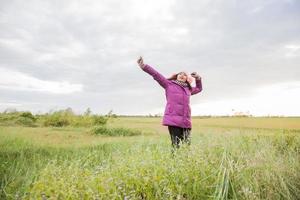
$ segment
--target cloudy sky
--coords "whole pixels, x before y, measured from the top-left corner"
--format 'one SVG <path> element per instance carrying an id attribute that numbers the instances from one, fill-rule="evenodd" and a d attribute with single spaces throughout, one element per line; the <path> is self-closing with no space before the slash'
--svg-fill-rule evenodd
<path id="1" fill-rule="evenodd" d="M 231 114 L 235 112 L 249 112 L 254 115 L 300 115 L 300 0 L 254 0 L 250 1 L 226 0 L 192 0 L 188 1 L 180 0 L 128 0 L 62 1 L 54 0 L 32 1 L 0 0 L 0 111 L 11 108 L 36 112 L 46 112 L 50 110 L 71 107 L 78 113 L 82 112 L 89 106 L 94 113 L 105 114 L 111 110 L 117 114 L 162 114 L 166 103 L 164 91 L 156 81 L 138 67 L 136 60 L 141 54 L 146 62 L 168 78 L 172 73 L 184 70 L 189 72 L 196 71 L 201 75 L 203 83 L 203 91 L 191 98 L 192 115 L 201 115 L 212 114 L 216 115 Z"/>

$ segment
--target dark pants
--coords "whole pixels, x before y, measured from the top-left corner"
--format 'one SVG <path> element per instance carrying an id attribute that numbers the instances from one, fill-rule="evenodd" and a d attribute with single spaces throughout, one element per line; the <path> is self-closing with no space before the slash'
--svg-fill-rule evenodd
<path id="1" fill-rule="evenodd" d="M 179 148 L 182 143 L 185 143 L 189 145 L 191 144 L 191 128 L 185 128 L 174 126 L 168 126 L 168 129 L 171 137 L 172 145 L 175 148 Z"/>

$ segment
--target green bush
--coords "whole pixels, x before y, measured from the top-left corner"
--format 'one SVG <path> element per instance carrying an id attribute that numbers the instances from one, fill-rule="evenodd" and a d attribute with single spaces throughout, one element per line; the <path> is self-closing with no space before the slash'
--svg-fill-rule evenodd
<path id="1" fill-rule="evenodd" d="M 93 120 L 93 125 L 105 125 L 107 123 L 108 119 L 109 118 L 101 116 L 95 115 L 92 116 Z"/>
<path id="2" fill-rule="evenodd" d="M 93 126 L 93 120 L 90 116 L 78 115 L 80 116 L 76 116 L 73 118 L 71 126 L 78 127 L 89 127 Z"/>
<path id="3" fill-rule="evenodd" d="M 27 126 L 33 127 L 37 125 L 35 123 L 37 119 L 31 112 L 5 112 L 0 114 L 0 124 L 3 125 L 8 125 L 12 126 L 16 125 Z"/>
<path id="4" fill-rule="evenodd" d="M 36 121 L 36 117 L 30 112 L 22 112 L 20 115 L 20 117 L 22 117 L 30 119 L 35 122 Z"/>
<path id="5" fill-rule="evenodd" d="M 137 130 L 134 130 L 126 128 L 108 128 L 104 126 L 94 126 L 90 131 L 91 134 L 97 135 L 114 136 L 130 136 L 141 135 L 141 132 Z"/>
<path id="6" fill-rule="evenodd" d="M 3 125 L 15 125 L 15 121 L 16 121 L 18 117 L 18 113 L 1 113 L 0 118 L 0 124 Z"/>
<path id="7" fill-rule="evenodd" d="M 35 125 L 36 127 L 35 122 L 33 119 L 25 117 L 18 117 L 17 121 L 16 119 L 16 124 L 24 126 L 34 127 Z"/>
<path id="8" fill-rule="evenodd" d="M 37 119 L 31 112 L 22 112 L 22 114 L 21 112 L 17 118 L 16 123 L 16 124 L 26 126 L 33 127 L 37 125 L 35 123 Z"/>
<path id="9" fill-rule="evenodd" d="M 48 126 L 61 127 L 70 125 L 72 120 L 72 115 L 64 111 L 57 111 L 53 113 L 48 115 L 45 120 L 44 122 L 44 126 Z"/>

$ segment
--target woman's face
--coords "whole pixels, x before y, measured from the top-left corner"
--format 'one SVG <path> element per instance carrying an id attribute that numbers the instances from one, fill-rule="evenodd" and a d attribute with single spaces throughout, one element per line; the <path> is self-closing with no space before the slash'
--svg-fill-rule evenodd
<path id="1" fill-rule="evenodd" d="M 187 80 L 187 74 L 184 72 L 180 72 L 177 76 L 177 80 L 179 81 L 186 82 Z"/>

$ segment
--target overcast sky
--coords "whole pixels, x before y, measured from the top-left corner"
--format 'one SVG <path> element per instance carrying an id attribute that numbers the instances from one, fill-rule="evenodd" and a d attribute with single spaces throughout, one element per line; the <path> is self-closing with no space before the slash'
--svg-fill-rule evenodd
<path id="1" fill-rule="evenodd" d="M 150 0 L 130 0 L 60 1 L 56 0 L 30 1 L 0 0 L 0 111 L 11 108 L 36 112 L 46 112 L 50 110 L 71 107 L 77 112 L 82 112 L 89 106 L 94 113 L 105 114 L 111 110 L 117 114 L 163 114 L 166 101 L 164 90 L 155 80 L 139 68 L 136 61 L 139 56 L 143 56 L 145 62 L 168 78 L 172 73 L 185 70 L 189 72 L 197 71 L 202 78 L 203 91 L 191 97 L 192 115 L 200 115 L 213 114 L 217 115 L 230 114 L 239 111 L 257 115 L 300 115 L 300 0 L 254 0 L 250 1 L 224 0 L 203 0 L 199 1 L 169 0 L 160 1 Z"/>

